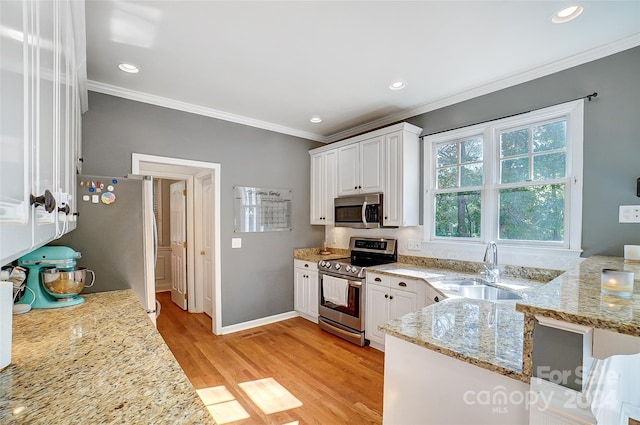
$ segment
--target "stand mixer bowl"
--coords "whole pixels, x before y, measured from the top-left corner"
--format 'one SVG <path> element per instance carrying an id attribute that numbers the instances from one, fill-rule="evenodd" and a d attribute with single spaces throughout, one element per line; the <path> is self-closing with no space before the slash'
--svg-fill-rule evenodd
<path id="1" fill-rule="evenodd" d="M 48 269 L 41 271 L 41 281 L 44 289 L 47 294 L 56 299 L 62 301 L 76 297 L 85 287 L 91 287 L 95 280 L 95 275 L 93 271 L 82 267 L 77 268 L 63 270 L 56 268 Z M 87 272 L 91 274 L 92 278 L 90 284 L 85 284 Z"/>

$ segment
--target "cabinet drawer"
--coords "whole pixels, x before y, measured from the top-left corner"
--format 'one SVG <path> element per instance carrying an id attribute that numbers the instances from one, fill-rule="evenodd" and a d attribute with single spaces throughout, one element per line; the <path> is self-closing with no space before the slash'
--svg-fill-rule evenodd
<path id="1" fill-rule="evenodd" d="M 306 261 L 295 259 L 294 262 L 294 267 L 297 268 L 301 268 L 307 270 L 313 271 L 317 271 L 318 270 L 317 263 L 315 262 Z"/>
<path id="2" fill-rule="evenodd" d="M 411 279 L 404 278 L 400 277 L 390 277 L 390 288 L 403 291 L 413 292 L 413 293 L 417 292 L 418 281 Z"/>
<path id="3" fill-rule="evenodd" d="M 388 286 L 390 281 L 390 276 L 375 273 L 371 273 L 367 272 L 366 277 L 367 283 L 375 284 L 377 285 Z"/>

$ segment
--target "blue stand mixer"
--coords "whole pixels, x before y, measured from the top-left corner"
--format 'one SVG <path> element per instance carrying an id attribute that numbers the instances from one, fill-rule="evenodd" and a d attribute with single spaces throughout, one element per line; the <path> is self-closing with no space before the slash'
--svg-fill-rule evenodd
<path id="1" fill-rule="evenodd" d="M 31 308 L 39 308 L 43 309 L 65 307 L 79 304 L 84 302 L 84 299 L 76 294 L 68 294 L 63 297 L 55 296 L 44 289 L 41 280 L 41 272 L 46 269 L 55 268 L 62 271 L 67 270 L 74 270 L 76 265 L 76 260 L 81 257 L 81 254 L 68 247 L 60 246 L 44 246 L 33 251 L 25 255 L 18 260 L 19 265 L 28 269 L 27 288 L 23 296 L 16 304 L 26 304 L 31 306 Z"/>

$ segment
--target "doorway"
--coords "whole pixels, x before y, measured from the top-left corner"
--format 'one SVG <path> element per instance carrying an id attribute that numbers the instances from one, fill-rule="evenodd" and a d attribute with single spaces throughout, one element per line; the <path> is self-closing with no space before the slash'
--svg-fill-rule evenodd
<path id="1" fill-rule="evenodd" d="M 186 186 L 185 228 L 186 242 L 185 252 L 186 256 L 186 295 L 188 312 L 206 312 L 212 319 L 212 329 L 215 334 L 222 334 L 221 304 L 220 203 L 220 164 L 174 158 L 132 153 L 132 173 L 183 181 Z"/>

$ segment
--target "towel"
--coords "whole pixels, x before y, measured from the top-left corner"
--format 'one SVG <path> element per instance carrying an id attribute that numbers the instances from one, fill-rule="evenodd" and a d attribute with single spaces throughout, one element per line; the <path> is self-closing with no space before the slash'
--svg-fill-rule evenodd
<path id="1" fill-rule="evenodd" d="M 345 279 L 337 278 L 325 275 L 322 280 L 322 284 L 323 296 L 325 300 L 337 305 L 347 307 L 348 305 L 348 281 Z"/>

